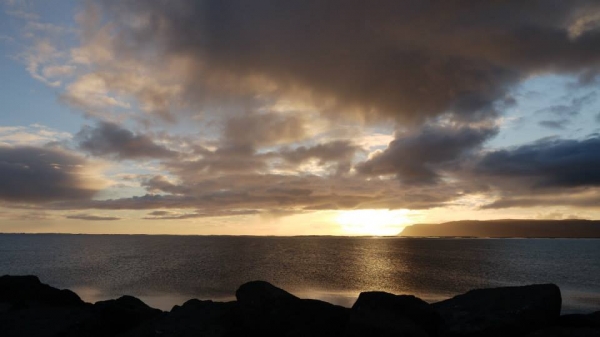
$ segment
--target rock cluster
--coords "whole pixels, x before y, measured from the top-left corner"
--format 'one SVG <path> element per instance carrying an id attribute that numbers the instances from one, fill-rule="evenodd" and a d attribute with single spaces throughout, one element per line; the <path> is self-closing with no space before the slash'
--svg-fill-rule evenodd
<path id="1" fill-rule="evenodd" d="M 600 336 L 600 311 L 586 315 L 561 315 L 561 293 L 556 285 L 548 284 L 473 290 L 444 301 L 431 304 L 411 295 L 396 295 L 383 292 L 362 292 L 351 309 L 316 300 L 301 299 L 264 281 L 254 281 L 242 285 L 236 292 L 236 301 L 228 302 L 204 301 L 193 299 L 166 312 L 151 308 L 138 299 L 128 296 L 93 304 L 85 303 L 74 293 L 68 290 L 59 290 L 41 283 L 36 276 L 1 276 L 0 281 L 0 336 L 26 336 L 30 337 L 55 336 L 128 336 L 132 337 L 153 336 L 416 336 L 530 336 Z"/>

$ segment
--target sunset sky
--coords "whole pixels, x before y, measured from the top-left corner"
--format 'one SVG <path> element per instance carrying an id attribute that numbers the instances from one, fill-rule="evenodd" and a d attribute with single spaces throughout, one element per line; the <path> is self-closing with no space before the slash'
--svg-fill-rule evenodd
<path id="1" fill-rule="evenodd" d="M 353 1 L 341 0 L 266 1 L 104 0 L 86 1 L 0 0 L 0 232 L 138 233 L 295 235 L 314 234 L 349 235 L 394 235 L 410 224 L 469 219 L 531 218 L 537 219 L 600 218 L 600 1 L 548 0 Z"/>

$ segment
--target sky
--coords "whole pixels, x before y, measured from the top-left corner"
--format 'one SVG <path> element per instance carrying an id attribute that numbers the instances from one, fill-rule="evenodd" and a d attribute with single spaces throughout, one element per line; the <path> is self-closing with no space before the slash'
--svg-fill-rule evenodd
<path id="1" fill-rule="evenodd" d="M 478 1 L 472 0 L 428 1 L 276 1 L 106 0 L 84 1 L 0 0 L 0 232 L 280 235 L 395 235 L 407 225 L 469 219 L 600 219 L 600 4 L 596 1 Z"/>

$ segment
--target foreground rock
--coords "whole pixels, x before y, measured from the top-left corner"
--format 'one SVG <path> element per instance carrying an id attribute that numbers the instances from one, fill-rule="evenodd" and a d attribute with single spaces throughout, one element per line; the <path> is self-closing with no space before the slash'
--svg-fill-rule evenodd
<path id="1" fill-rule="evenodd" d="M 445 301 L 433 304 L 434 308 L 440 312 L 445 322 L 442 331 L 444 336 L 507 336 L 522 335 L 553 323 L 559 318 L 561 307 L 561 297 L 560 290 L 556 285 L 550 284 L 519 287 L 506 287 L 502 288 L 473 290 Z"/>
<path id="2" fill-rule="evenodd" d="M 408 295 L 397 295 L 381 292 L 363 292 L 352 308 L 346 308 L 315 300 L 301 299 L 264 281 L 253 281 L 240 286 L 236 293 L 236 301 L 228 302 L 204 301 L 193 299 L 166 312 L 151 308 L 136 298 L 129 296 L 93 304 L 84 303 L 77 295 L 67 290 L 59 290 L 41 283 L 35 276 L 2 276 L 0 280 L 0 336 L 66 337 L 83 336 L 126 336 L 130 337 L 163 336 L 401 336 L 409 337 L 446 336 L 600 336 L 600 312 L 587 315 L 560 315 L 561 300 L 560 291 L 555 285 L 538 285 L 474 290 L 439 303 L 429 304 L 416 297 Z"/>
<path id="3" fill-rule="evenodd" d="M 45 284 L 42 284 L 36 276 L 5 276 L 0 277 L 0 300 L 11 307 L 6 306 L 5 309 L 14 309 L 45 306 L 81 306 L 85 304 L 75 293 L 69 290 L 60 290 Z"/>
<path id="4" fill-rule="evenodd" d="M 426 302 L 412 295 L 395 295 L 383 292 L 365 292 L 360 294 L 357 300 L 353 306 L 351 315 L 348 325 L 347 334 L 353 336 L 382 335 L 386 335 L 390 334 L 406 336 L 437 336 L 441 323 L 441 315 Z"/>
<path id="5" fill-rule="evenodd" d="M 254 281 L 243 285 L 235 292 L 243 324 L 247 331 L 252 331 L 264 336 L 342 336 L 350 313 L 349 309 L 316 300 L 300 299 L 293 295 L 264 281 Z"/>

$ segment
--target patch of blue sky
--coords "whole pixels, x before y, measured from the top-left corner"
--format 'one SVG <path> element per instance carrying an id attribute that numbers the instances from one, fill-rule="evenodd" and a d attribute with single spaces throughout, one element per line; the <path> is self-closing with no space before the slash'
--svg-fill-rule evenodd
<path id="1" fill-rule="evenodd" d="M 84 121 L 82 116 L 73 112 L 58 99 L 61 88 L 51 87 L 33 78 L 27 70 L 22 55 L 32 42 L 25 34 L 29 22 L 49 23 L 69 29 L 74 29 L 73 12 L 73 1 L 35 1 L 24 4 L 11 5 L 5 2 L 0 13 L 0 79 L 0 110 L 0 126 L 25 126 L 33 124 L 38 124 L 69 132 L 76 132 Z M 76 34 L 67 34 L 67 43 L 75 43 Z"/>
<path id="2" fill-rule="evenodd" d="M 540 75 L 527 80 L 512 91 L 517 104 L 505 110 L 503 116 L 499 134 L 487 143 L 487 147 L 492 148 L 510 147 L 532 142 L 547 137 L 557 137 L 567 139 L 581 139 L 593 133 L 598 132 L 600 125 L 596 118 L 600 110 L 600 93 L 596 93 L 597 88 L 593 86 L 576 86 L 577 79 L 573 76 L 559 75 Z M 575 109 L 562 109 L 566 112 L 562 114 L 550 111 L 551 107 L 562 106 L 566 107 L 573 105 L 573 101 L 586 96 L 590 98 L 586 102 Z M 544 121 L 555 122 L 557 123 L 543 123 Z M 577 111 L 569 115 L 568 111 Z"/>

